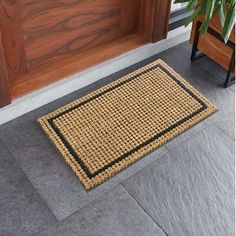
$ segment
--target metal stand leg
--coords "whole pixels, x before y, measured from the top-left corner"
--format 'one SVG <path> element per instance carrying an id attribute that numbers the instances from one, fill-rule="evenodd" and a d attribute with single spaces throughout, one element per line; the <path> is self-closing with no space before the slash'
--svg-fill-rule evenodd
<path id="1" fill-rule="evenodd" d="M 198 44 L 200 32 L 201 22 L 197 22 L 194 35 L 194 40 L 192 49 L 191 58 L 192 63 L 196 58 L 196 54 L 198 50 Z"/>
<path id="2" fill-rule="evenodd" d="M 224 86 L 225 88 L 234 83 L 235 83 L 235 76 L 232 75 L 233 71 L 234 73 L 235 61 L 235 46 L 232 42 L 228 41 L 227 44 L 227 46 L 231 47 L 233 50 L 232 54 L 231 59 L 227 73 L 226 79 L 224 83 Z M 194 34 L 194 38 L 191 56 L 191 60 L 192 62 L 197 59 L 202 58 L 200 57 L 205 56 L 203 53 L 198 53 L 198 55 L 196 55 L 198 51 L 198 45 L 200 33 L 200 28 L 202 24 L 201 22 L 197 22 L 196 27 Z M 208 28 L 208 33 L 212 35 L 219 40 L 224 43 L 224 42 L 222 39 L 220 34 L 215 31 L 211 28 Z"/>
<path id="3" fill-rule="evenodd" d="M 235 48 L 232 53 L 231 59 L 227 73 L 226 79 L 225 82 L 225 88 L 227 88 L 227 87 L 235 82 L 235 76 L 233 76 L 231 75 L 234 70 L 235 64 Z"/>

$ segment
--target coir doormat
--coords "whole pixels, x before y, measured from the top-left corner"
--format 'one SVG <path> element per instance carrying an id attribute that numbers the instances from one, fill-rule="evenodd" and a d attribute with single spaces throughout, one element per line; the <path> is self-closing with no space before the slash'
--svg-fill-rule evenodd
<path id="1" fill-rule="evenodd" d="M 171 68 L 162 61 L 158 60 L 137 70 L 55 111 L 40 118 L 39 121 L 42 127 L 66 161 L 70 166 L 83 184 L 86 189 L 90 189 L 100 184 L 109 178 L 145 155 L 189 128 L 213 113 L 216 109 L 206 98 L 183 79 Z"/>

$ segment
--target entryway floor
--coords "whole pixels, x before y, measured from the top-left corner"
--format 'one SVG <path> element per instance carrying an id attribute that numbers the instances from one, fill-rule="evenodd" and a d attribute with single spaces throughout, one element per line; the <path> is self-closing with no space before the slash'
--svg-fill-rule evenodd
<path id="1" fill-rule="evenodd" d="M 234 231 L 234 98 L 235 89 L 233 85 L 226 89 L 222 88 L 226 72 L 208 58 L 203 58 L 193 63 L 190 62 L 191 45 L 185 42 L 144 61 L 99 81 L 7 123 L 0 126 L 0 235 L 18 236 L 23 235 L 67 235 L 121 236 L 135 235 L 146 236 L 171 235 L 175 236 L 204 235 L 233 235 Z M 137 68 L 158 58 L 162 59 L 219 108 L 218 112 L 139 161 L 88 193 L 43 132 L 36 120 L 39 117 L 118 78 L 123 75 Z"/>

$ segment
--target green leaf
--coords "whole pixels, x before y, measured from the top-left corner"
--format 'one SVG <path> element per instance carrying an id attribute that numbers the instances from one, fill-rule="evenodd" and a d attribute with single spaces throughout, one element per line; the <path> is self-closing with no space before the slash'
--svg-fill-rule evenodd
<path id="1" fill-rule="evenodd" d="M 174 3 L 188 3 L 186 7 L 187 11 L 193 11 L 192 15 L 190 16 L 186 22 L 186 26 L 191 22 L 193 21 L 195 17 L 205 15 L 204 19 L 202 23 L 201 30 L 204 35 L 206 33 L 210 23 L 212 16 L 219 13 L 221 22 L 222 30 L 221 34 L 225 42 L 227 42 L 231 33 L 232 30 L 235 24 L 235 2 L 236 0 L 202 0 L 200 4 L 198 0 L 175 0 Z"/>
<path id="2" fill-rule="evenodd" d="M 233 1 L 232 0 L 229 6 L 229 9 L 225 19 L 223 27 L 222 32 L 221 34 L 226 44 L 228 40 L 235 23 L 235 2 Z"/>
<path id="3" fill-rule="evenodd" d="M 174 3 L 174 4 L 181 3 L 189 2 L 189 0 L 175 0 Z"/>
<path id="4" fill-rule="evenodd" d="M 203 23 L 201 27 L 202 32 L 204 35 L 207 31 L 210 21 L 211 18 L 213 14 L 215 6 L 216 0 L 208 0 L 207 3 L 206 9 L 204 22 Z"/>
<path id="5" fill-rule="evenodd" d="M 226 13 L 225 0 L 221 0 L 220 15 L 221 25 L 223 29 L 223 27 L 225 21 Z"/>
<path id="6" fill-rule="evenodd" d="M 189 0 L 189 1 L 186 7 L 187 10 L 192 10 L 197 4 L 197 0 Z"/>
<path id="7" fill-rule="evenodd" d="M 202 6 L 200 4 L 195 10 L 192 15 L 188 18 L 185 24 L 185 26 L 189 25 L 189 23 L 191 23 L 194 19 L 197 15 L 198 17 L 199 12 L 202 10 Z"/>

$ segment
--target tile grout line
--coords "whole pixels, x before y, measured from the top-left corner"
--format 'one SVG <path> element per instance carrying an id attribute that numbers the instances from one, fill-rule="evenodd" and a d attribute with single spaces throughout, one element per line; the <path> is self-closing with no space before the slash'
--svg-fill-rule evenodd
<path id="1" fill-rule="evenodd" d="M 59 219 L 56 220 L 58 221 L 53 224 L 51 225 L 53 225 L 64 222 L 66 220 L 70 217 L 71 217 L 76 214 L 81 210 L 85 208 L 86 207 L 87 207 L 92 203 L 102 197 L 107 193 L 111 191 L 119 185 L 118 183 L 117 185 L 116 185 L 110 189 L 106 191 L 94 199 L 90 201 L 86 204 L 83 206 L 77 209 L 76 211 L 69 215 L 65 218 L 61 220 L 57 220 Z M 36 232 L 35 236 L 36 235 L 45 230 L 49 228 L 50 226 L 50 225 L 48 226 L 43 228 L 37 232 Z"/>
<path id="2" fill-rule="evenodd" d="M 196 60 L 195 63 L 196 63 L 200 66 L 201 66 L 203 71 L 209 74 L 214 78 L 217 79 L 217 78 L 213 73 L 203 66 L 203 67 L 200 65 L 204 64 L 200 61 Z M 234 94 L 235 92 L 233 88 L 234 85 L 235 87 L 235 84 L 233 84 L 227 88 L 224 88 L 223 83 L 225 82 L 220 83 L 222 84 L 217 84 L 217 87 L 223 89 L 228 89 L 229 92 Z M 211 60 L 213 60 L 209 58 L 209 57 L 207 58 Z M 188 48 L 186 47 L 185 47 L 186 49 Z M 210 83 L 210 80 L 209 81 Z"/>
<path id="3" fill-rule="evenodd" d="M 141 169 L 136 172 L 132 174 L 128 177 L 114 185 L 114 186 L 110 188 L 104 192 L 100 194 L 95 198 L 90 201 L 89 201 L 84 205 L 80 207 L 75 211 L 69 215 L 65 218 L 61 220 L 57 219 L 57 221 L 61 223 L 62 222 L 68 218 L 69 217 L 70 217 L 75 214 L 79 211 L 88 206 L 95 201 L 102 197 L 106 194 L 114 189 L 120 185 L 123 187 L 122 184 L 122 182 L 126 180 L 134 175 L 138 174 L 141 170 L 147 167 L 152 164 L 152 163 L 157 160 L 155 160 L 153 161 L 146 166 L 142 167 Z M 168 149 L 164 154 L 157 158 L 158 159 L 164 156 L 168 153 Z"/>
<path id="4" fill-rule="evenodd" d="M 29 182 L 34 191 L 36 192 L 39 197 L 45 205 L 47 208 L 49 210 L 56 221 L 56 222 L 60 222 L 59 221 L 51 209 L 48 205 L 46 201 L 42 195 L 40 194 L 34 186 L 30 179 L 29 179 L 27 175 L 23 169 L 15 158 L 14 156 L 5 143 L 1 138 L 0 140 L 3 144 L 6 149 L 9 153 L 10 155 L 13 159 L 16 165 L 20 170 L 24 176 Z"/>
<path id="5" fill-rule="evenodd" d="M 166 147 L 168 150 L 168 152 L 171 152 L 178 147 L 190 140 L 194 137 L 198 135 L 200 133 L 204 131 L 207 127 L 208 126 L 203 125 L 203 126 L 201 129 L 200 127 L 198 131 L 197 131 L 189 137 L 184 140 L 172 148 L 167 147 L 167 144 Z M 173 139 L 174 141 L 174 139 L 179 137 L 191 129 L 190 127 L 190 129 L 185 131 L 181 134 L 177 136 Z M 170 142 L 172 141 L 171 139 Z"/>
<path id="6" fill-rule="evenodd" d="M 160 224 L 152 217 L 136 199 L 125 187 L 121 182 L 120 184 L 130 197 L 137 203 L 140 208 L 141 206 L 141 208 L 150 218 L 161 230 L 164 234 L 166 236 L 168 236 L 167 232 L 166 232 Z"/>
<path id="7" fill-rule="evenodd" d="M 65 218 L 59 221 L 60 222 L 62 222 L 67 219 L 67 218 L 72 216 L 73 215 L 74 215 L 79 211 L 88 206 L 95 201 L 102 197 L 106 194 L 113 190 L 114 189 L 118 186 L 119 186 L 120 183 L 117 183 L 117 184 L 107 190 L 103 193 L 99 194 L 98 196 L 93 199 L 89 201 L 84 205 L 80 207 L 74 212 Z"/>
<path id="8" fill-rule="evenodd" d="M 204 126 L 203 127 L 199 127 L 199 130 L 195 133 L 178 144 L 174 147 L 173 148 L 169 148 L 167 144 L 166 147 L 169 153 L 170 152 L 172 151 L 181 145 L 192 139 L 194 137 L 198 135 L 202 132 L 209 126 L 215 126 L 219 128 L 214 120 L 209 123 L 206 122 L 207 120 L 208 119 L 214 116 L 217 112 L 207 117 L 203 120 L 194 126 L 189 128 L 189 129 L 185 131 L 181 134 L 175 137 L 171 140 L 168 142 L 170 142 L 176 138 L 180 137 L 182 135 L 198 125 L 203 122 L 204 122 L 206 123 L 202 125 Z M 229 136 L 228 133 L 227 136 Z M 231 136 L 230 138 L 232 139 Z"/>
<path id="9" fill-rule="evenodd" d="M 212 125 L 219 129 L 220 130 L 233 141 L 235 142 L 235 139 L 234 139 L 220 126 L 221 125 L 216 122 L 212 122 L 212 124 L 210 125 Z M 234 110 L 229 111 L 226 115 L 225 113 L 225 116 L 232 114 L 230 113 L 235 113 Z M 234 118 L 235 120 L 235 116 L 234 114 Z M 234 129 L 235 131 L 235 126 Z"/>
<path id="10" fill-rule="evenodd" d="M 221 131 L 229 138 L 234 142 L 235 142 L 235 138 L 234 140 L 222 127 L 220 127 L 220 125 L 215 124 L 211 124 L 216 128 L 220 130 L 218 131 Z"/>
<path id="11" fill-rule="evenodd" d="M 123 182 L 133 176 L 137 174 L 142 170 L 148 167 L 155 161 L 156 161 L 161 158 L 165 158 L 166 155 L 171 151 L 172 151 L 179 146 L 196 136 L 208 127 L 204 126 L 202 128 L 193 135 L 177 145 L 177 146 L 172 149 L 168 148 L 165 144 L 161 147 L 165 147 L 167 150 L 167 152 L 162 155 L 152 162 L 146 166 L 145 166 L 125 179 L 115 185 L 110 189 L 99 195 L 95 198 L 87 203 L 83 206 L 77 209 L 76 211 L 69 215 L 65 218 L 61 220 L 58 219 L 49 206 L 46 201 L 34 186 L 29 178 L 18 162 L 14 157 L 14 156 L 9 149 L 3 140 L 0 137 L 0 140 L 8 151 L 9 153 L 12 157 L 16 164 L 24 174 L 24 175 L 30 183 L 33 188 L 37 193 L 55 218 L 56 218 L 57 222 L 61 222 L 73 215 L 80 210 L 87 206 L 91 203 L 104 195 L 108 192 L 112 190 L 119 185 L 120 185 L 124 188 L 125 188 L 122 183 Z M 213 125 L 218 128 L 222 130 L 222 129 L 215 124 L 213 123 L 208 125 Z M 224 132 L 228 137 L 234 141 L 226 132 Z M 128 192 L 126 189 L 125 190 Z"/>
<path id="12" fill-rule="evenodd" d="M 168 148 L 167 146 L 165 147 L 169 150 L 167 151 L 170 152 L 174 150 L 180 146 L 193 138 L 198 135 L 210 126 L 214 126 L 214 127 L 219 129 L 224 132 L 224 134 L 228 137 L 233 141 L 236 141 L 231 137 L 230 136 L 227 132 L 225 132 L 219 125 L 218 126 L 214 120 L 212 123 L 206 123 L 206 125 L 203 125 L 203 127 L 199 129 L 196 133 L 187 138 L 183 141 L 178 144 L 174 147 L 172 148 Z M 180 134 L 181 135 L 184 133 Z"/>
<path id="13" fill-rule="evenodd" d="M 229 85 L 229 90 L 231 90 L 231 92 L 235 93 L 235 91 L 233 87 L 234 86 L 236 85 L 234 84 L 230 86 Z"/>
<path id="14" fill-rule="evenodd" d="M 107 193 L 111 191 L 120 185 L 121 185 L 122 182 L 126 180 L 135 175 L 145 168 L 152 164 L 155 160 L 153 160 L 153 161 L 136 172 L 132 174 L 123 180 L 122 180 L 116 184 L 112 187 L 107 190 L 103 193 L 100 194 L 95 198 L 89 201 L 84 205 L 80 207 L 74 212 L 65 218 L 61 220 L 57 220 L 60 222 L 61 222 L 65 220 L 69 217 L 77 213 L 77 212 L 85 207 L 86 207 L 93 202 L 99 198 L 103 196 Z M 161 155 L 162 156 L 157 157 L 157 160 L 160 158 L 161 158 L 167 154 L 168 152 L 168 151 L 166 147 L 166 152 Z M 110 178 L 116 177 L 114 176 Z M 129 165 L 128 169 L 130 167 Z M 94 189 L 90 190 L 93 191 L 93 190 Z M 124 169 L 123 171 L 125 171 Z M 108 179 L 107 181 L 109 181 Z M 98 185 L 97 187 L 99 187 Z"/>
<path id="15" fill-rule="evenodd" d="M 123 188 L 121 189 L 125 189 L 123 187 L 120 182 L 119 184 L 118 182 L 118 184 L 101 194 L 97 197 L 94 199 L 90 201 L 86 204 L 83 206 L 79 208 L 74 212 L 65 218 L 53 224 L 54 225 L 58 223 L 61 223 L 65 221 L 70 217 L 71 217 L 76 214 L 81 210 L 87 207 L 94 202 L 98 200 L 100 199 L 98 198 L 101 198 L 106 194 L 113 191 L 113 190 L 119 186 L 120 186 Z M 43 228 L 37 232 L 35 233 L 37 234 L 50 227 L 51 226 L 46 226 L 48 227 Z M 125 191 L 127 192 L 126 188 Z"/>
<path id="16" fill-rule="evenodd" d="M 222 84 L 217 84 L 218 87 L 222 89 L 226 89 L 224 90 L 228 89 L 229 93 L 234 93 L 234 90 L 230 88 L 235 85 L 233 84 L 230 86 L 226 88 L 224 86 L 224 82 L 220 83 Z M 217 77 L 210 72 L 212 71 L 210 71 L 204 67 L 202 67 L 202 70 L 207 73 L 211 75 L 214 79 L 217 79 Z M 198 63 L 201 67 L 202 63 L 203 62 L 196 61 L 196 63 Z M 209 81 L 210 83 L 210 80 Z"/>
<path id="17" fill-rule="evenodd" d="M 230 92 L 234 93 L 234 91 L 232 87 L 236 85 L 233 84 L 230 86 L 226 88 L 224 87 L 224 83 L 223 81 L 221 85 L 217 85 L 220 87 L 224 89 L 228 89 Z M 202 69 L 203 70 L 212 76 L 213 78 L 217 79 L 217 77 L 213 74 L 211 70 L 210 71 L 206 68 L 203 66 Z M 197 60 L 196 63 L 198 63 L 200 66 L 204 63 L 202 62 Z M 211 61 L 213 59 L 211 59 L 208 57 Z"/>
<path id="18" fill-rule="evenodd" d="M 142 170 L 150 165 L 155 161 L 157 161 L 155 160 L 152 161 L 152 162 L 147 165 L 143 167 L 139 170 L 129 176 L 123 180 L 122 180 L 116 184 L 112 187 L 107 190 L 103 193 L 102 193 L 95 198 L 88 202 L 84 205 L 80 207 L 74 212 L 65 218 L 61 220 L 57 220 L 60 222 L 64 221 L 65 220 L 69 217 L 77 213 L 77 212 L 85 207 L 86 207 L 90 204 L 95 201 L 99 198 L 103 196 L 107 193 L 111 191 L 117 187 L 122 184 L 122 182 L 137 174 Z M 167 148 L 166 147 L 166 152 L 162 154 L 162 155 L 157 158 L 157 160 L 160 158 L 161 158 L 167 154 L 168 152 Z M 110 178 L 116 177 L 114 176 Z M 93 190 L 94 189 L 90 190 L 93 191 Z M 125 171 L 124 169 L 123 171 Z"/>
<path id="19" fill-rule="evenodd" d="M 37 193 L 46 205 L 47 207 L 56 219 L 58 221 L 56 222 L 61 222 L 68 218 L 69 217 L 75 214 L 80 210 L 92 203 L 94 201 L 101 197 L 118 186 L 124 181 L 135 175 L 141 171 L 142 170 L 149 166 L 154 162 L 160 158 L 164 157 L 169 152 L 166 146 L 165 149 L 166 147 L 166 152 L 165 152 L 161 155 L 157 157 L 157 159 L 152 161 L 147 165 L 143 166 L 142 168 L 116 184 L 112 187 L 107 190 L 103 193 L 100 194 L 93 199 L 89 201 L 84 205 L 80 207 L 73 212 L 72 213 L 61 220 L 57 218 L 57 217 L 53 212 L 47 202 L 44 198 L 38 191 L 34 186 L 30 179 L 16 159 L 3 140 L 0 137 L 0 140 L 11 156 L 15 162 L 16 164 L 24 174 L 32 186 L 33 188 Z M 163 148 L 166 145 L 162 145 Z M 123 171 L 125 171 L 124 169 Z"/>
<path id="20" fill-rule="evenodd" d="M 131 175 L 123 180 L 119 182 L 112 187 L 107 190 L 99 195 L 94 199 L 90 201 L 83 206 L 79 208 L 73 213 L 61 220 L 58 220 L 56 216 L 53 213 L 47 203 L 47 202 L 44 201 L 42 196 L 41 195 L 37 190 L 29 179 L 28 176 L 23 169 L 20 164 L 20 161 L 16 160 L 15 155 L 12 154 L 9 149 L 1 138 L 0 139 L 2 142 L 4 146 L 12 157 L 16 164 L 24 174 L 33 187 L 34 190 L 38 193 L 40 197 L 55 217 L 57 221 L 58 222 L 62 222 L 71 216 L 77 213 L 77 212 L 93 203 L 95 201 L 102 197 L 109 192 L 113 190 L 118 186 L 121 185 L 125 190 L 137 203 L 146 213 L 150 217 L 152 218 L 138 202 L 129 192 L 124 186 L 124 182 L 129 178 L 130 178 L 138 173 L 145 168 L 149 166 L 155 161 L 159 160 L 159 158 L 166 158 L 166 154 L 174 150 L 178 147 L 182 145 L 201 133 L 205 130 L 207 129 L 207 127 L 211 126 L 215 127 L 220 130 L 227 136 L 234 141 L 232 137 L 221 127 L 220 126 L 216 121 L 211 121 L 211 122 L 204 124 L 196 133 L 189 136 L 189 137 L 182 141 L 174 147 L 169 149 L 166 145 L 162 145 L 167 149 L 167 152 L 159 157 L 158 158 Z M 229 90 L 229 94 L 233 93 L 235 92 L 230 89 Z M 154 220 L 153 221 L 162 229 Z M 54 226 L 54 223 L 50 224 Z M 43 230 L 39 230 L 40 233 Z M 50 227 L 50 225 L 47 226 Z"/>
<path id="21" fill-rule="evenodd" d="M 85 206 L 80 207 L 75 211 L 60 221 L 57 217 L 53 212 L 50 207 L 47 203 L 47 202 L 44 198 L 38 191 L 34 186 L 30 179 L 29 179 L 27 175 L 18 162 L 14 157 L 13 155 L 8 148 L 4 142 L 0 139 L 7 150 L 14 160 L 16 164 L 27 179 L 30 183 L 33 188 L 37 193 L 47 207 L 55 218 L 57 222 L 57 223 L 62 222 L 68 218 L 69 217 L 75 214 L 80 210 L 87 206 L 94 201 L 101 197 L 107 193 L 112 190 L 120 184 L 120 183 L 117 184 L 113 187 L 109 189 L 103 193 L 99 195 L 95 198 L 84 205 Z M 40 229 L 39 233 L 41 231 Z"/>

